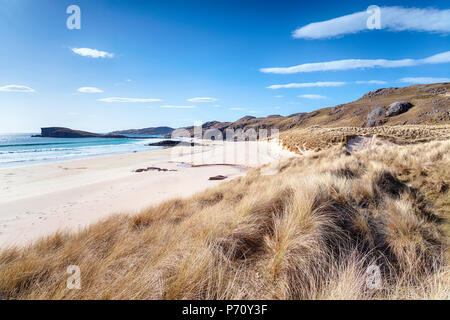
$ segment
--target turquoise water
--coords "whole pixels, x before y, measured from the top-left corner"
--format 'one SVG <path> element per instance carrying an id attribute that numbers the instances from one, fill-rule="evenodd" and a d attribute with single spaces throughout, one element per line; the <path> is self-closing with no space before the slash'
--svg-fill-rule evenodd
<path id="1" fill-rule="evenodd" d="M 87 157 L 138 152 L 160 149 L 162 147 L 151 147 L 144 145 L 152 142 L 157 142 L 161 140 L 156 137 L 152 139 L 116 139 L 94 138 L 47 138 L 31 137 L 32 133 L 22 133 L 18 134 L 0 134 L 0 168 L 21 166 L 46 162 L 68 160 Z"/>

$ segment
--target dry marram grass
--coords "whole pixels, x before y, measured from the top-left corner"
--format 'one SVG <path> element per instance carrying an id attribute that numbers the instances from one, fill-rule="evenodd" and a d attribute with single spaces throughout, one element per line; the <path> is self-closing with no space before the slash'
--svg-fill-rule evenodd
<path id="1" fill-rule="evenodd" d="M 355 127 L 346 127 L 326 128 L 318 126 L 314 126 L 306 128 L 298 128 L 283 132 L 280 136 L 284 146 L 290 150 L 296 152 L 308 150 L 320 151 L 339 144 L 346 143 L 351 139 L 357 136 L 375 136 L 381 139 L 399 144 L 408 144 L 435 141 L 441 141 L 450 139 L 450 125 L 446 124 L 442 125 L 420 125 L 384 126 L 367 128 Z"/>

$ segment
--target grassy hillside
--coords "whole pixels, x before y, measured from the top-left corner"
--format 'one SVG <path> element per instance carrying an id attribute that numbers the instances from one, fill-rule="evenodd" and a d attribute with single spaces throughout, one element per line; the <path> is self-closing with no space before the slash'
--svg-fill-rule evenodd
<path id="1" fill-rule="evenodd" d="M 252 129 L 277 128 L 281 131 L 297 128 L 306 128 L 312 126 L 319 126 L 327 128 L 340 127 L 357 127 L 408 125 L 437 125 L 450 123 L 450 83 L 438 83 L 425 85 L 416 85 L 407 87 L 379 89 L 368 93 L 356 101 L 332 107 L 320 109 L 307 113 L 298 113 L 287 116 L 274 115 L 261 118 L 246 116 L 234 122 L 223 122 L 213 121 L 203 124 L 203 129 L 218 129 L 222 131 L 226 129 Z M 400 101 L 404 101 L 409 103 L 413 106 L 405 112 L 396 115 L 386 116 L 386 112 L 391 104 Z M 193 127 L 186 127 L 190 131 L 193 135 Z M 378 108 L 379 113 L 373 111 Z"/>
<path id="2" fill-rule="evenodd" d="M 376 298 L 409 299 L 448 299 L 450 285 L 449 268 L 445 254 L 447 243 L 450 191 L 450 140 L 401 146 L 386 146 L 351 154 L 342 146 L 334 146 L 327 150 L 282 162 L 278 173 L 267 176 L 265 168 L 253 169 L 244 177 L 229 181 L 185 200 L 177 199 L 149 208 L 138 215 L 117 215 L 100 222 L 77 234 L 56 234 L 23 249 L 13 248 L 0 252 L 0 294 L 3 298 L 104 299 L 368 299 Z M 81 270 L 81 290 L 66 290 L 67 265 L 78 265 Z M 372 265 L 379 266 L 382 281 L 378 289 L 369 289 L 367 268 Z"/>

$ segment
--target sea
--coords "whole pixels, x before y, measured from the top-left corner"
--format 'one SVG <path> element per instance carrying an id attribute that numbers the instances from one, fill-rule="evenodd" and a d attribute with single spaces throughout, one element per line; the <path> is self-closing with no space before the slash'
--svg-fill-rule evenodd
<path id="1" fill-rule="evenodd" d="M 16 167 L 49 162 L 53 162 L 83 158 L 117 154 L 121 154 L 154 150 L 163 148 L 154 146 L 145 146 L 151 142 L 157 142 L 163 140 L 161 136 L 149 136 L 143 137 L 132 135 L 128 135 L 134 139 L 118 138 L 53 138 L 31 137 L 37 133 L 24 133 L 0 134 L 0 168 Z"/>

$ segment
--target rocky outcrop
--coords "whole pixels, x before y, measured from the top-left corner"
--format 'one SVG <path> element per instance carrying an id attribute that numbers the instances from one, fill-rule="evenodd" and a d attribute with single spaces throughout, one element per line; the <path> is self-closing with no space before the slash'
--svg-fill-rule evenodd
<path id="1" fill-rule="evenodd" d="M 100 134 L 83 131 L 77 130 L 73 130 L 68 128 L 60 127 L 48 127 L 44 128 L 41 128 L 41 135 L 36 135 L 32 137 L 40 137 L 63 138 L 127 138 L 126 136 L 113 134 Z"/>
<path id="2" fill-rule="evenodd" d="M 384 107 L 377 107 L 371 110 L 366 117 L 366 121 L 367 120 L 363 126 L 364 127 L 372 127 L 381 125 L 387 121 L 382 120 L 381 118 L 385 116 L 385 111 Z"/>
<path id="3" fill-rule="evenodd" d="M 248 121 L 254 119 L 256 119 L 256 117 L 247 115 L 248 116 L 245 116 L 237 120 L 236 122 L 243 121 Z"/>
<path id="4" fill-rule="evenodd" d="M 395 115 L 401 114 L 408 111 L 413 105 L 410 103 L 406 101 L 398 101 L 391 104 L 385 114 L 388 117 L 397 116 Z"/>
<path id="5" fill-rule="evenodd" d="M 172 140 L 164 140 L 158 142 L 147 144 L 147 146 L 161 146 L 165 147 L 184 146 L 191 146 L 191 147 L 195 146 L 199 146 L 201 145 L 193 142 L 189 142 Z"/>
<path id="6" fill-rule="evenodd" d="M 227 178 L 227 177 L 222 175 L 218 175 L 216 176 L 211 177 L 207 180 L 223 180 Z"/>

